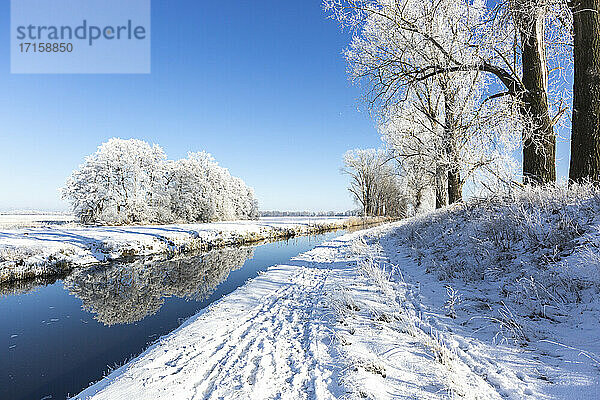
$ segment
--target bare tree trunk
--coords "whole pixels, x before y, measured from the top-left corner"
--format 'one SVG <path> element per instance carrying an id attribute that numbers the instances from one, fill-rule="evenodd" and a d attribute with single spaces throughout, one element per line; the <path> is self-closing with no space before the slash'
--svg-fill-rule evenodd
<path id="1" fill-rule="evenodd" d="M 447 188 L 448 183 L 447 174 L 442 170 L 439 167 L 436 173 L 435 179 L 436 209 L 444 207 L 448 205 L 447 198 Z"/>
<path id="2" fill-rule="evenodd" d="M 448 203 L 451 204 L 462 201 L 462 182 L 460 176 L 460 171 L 456 168 L 452 168 L 448 173 Z"/>
<path id="3" fill-rule="evenodd" d="M 553 124 L 549 115 L 548 98 L 547 92 L 548 80 L 547 64 L 544 45 L 544 25 L 543 14 L 541 10 L 530 20 L 533 25 L 530 29 L 525 28 L 521 33 L 522 48 L 522 80 L 525 91 L 523 94 L 521 112 L 527 122 L 525 128 L 523 136 L 523 168 L 524 184 L 542 184 L 556 181 L 555 159 L 556 147 L 556 141 Z"/>
<path id="4" fill-rule="evenodd" d="M 415 215 L 418 214 L 419 211 L 422 206 L 422 195 L 423 197 L 422 189 L 420 188 L 418 189 L 417 189 L 415 201 Z"/>
<path id="5" fill-rule="evenodd" d="M 442 85 L 444 94 L 445 112 L 445 125 L 446 155 L 451 164 L 447 174 L 447 184 L 448 204 L 452 204 L 457 202 L 462 201 L 462 183 L 460 177 L 459 157 L 456 143 L 457 133 L 457 125 L 453 109 L 453 101 L 455 97 L 450 93 L 445 85 Z"/>
<path id="6" fill-rule="evenodd" d="M 569 3 L 573 16 L 574 42 L 574 68 L 573 109 L 571 143 L 571 155 L 569 177 L 573 182 L 581 182 L 588 180 L 595 182 L 600 182 L 600 0 L 577 0 Z"/>

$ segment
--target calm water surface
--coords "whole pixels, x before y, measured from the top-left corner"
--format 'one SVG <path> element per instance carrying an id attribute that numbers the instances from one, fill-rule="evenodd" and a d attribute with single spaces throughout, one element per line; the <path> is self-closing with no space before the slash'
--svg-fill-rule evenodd
<path id="1" fill-rule="evenodd" d="M 273 265 L 283 263 L 298 254 L 307 251 L 322 242 L 340 235 L 346 231 L 337 231 L 314 236 L 308 236 L 252 247 L 215 250 L 201 255 L 168 259 L 162 257 L 148 258 L 79 270 L 55 281 L 19 282 L 10 286 L 0 286 L 0 399 L 62 399 L 75 394 L 103 376 L 109 369 L 142 352 L 150 343 L 179 326 L 188 317 L 244 284 L 246 280 Z"/>

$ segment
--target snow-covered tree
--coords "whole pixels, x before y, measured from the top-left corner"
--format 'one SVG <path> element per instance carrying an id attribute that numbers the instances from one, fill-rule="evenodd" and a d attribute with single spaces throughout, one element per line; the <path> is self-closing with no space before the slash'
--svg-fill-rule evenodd
<path id="1" fill-rule="evenodd" d="M 169 163 L 167 180 L 171 199 L 172 212 L 176 220 L 205 222 L 219 220 L 248 219 L 254 219 L 258 217 L 258 206 L 252 189 L 246 186 L 242 180 L 231 176 L 228 170 L 219 166 L 212 156 L 204 151 L 199 153 L 189 153 L 188 158 Z"/>
<path id="2" fill-rule="evenodd" d="M 84 223 L 128 224 L 137 223 L 199 222 L 240 219 L 253 219 L 258 217 L 258 206 L 253 192 L 241 179 L 233 177 L 207 153 L 190 153 L 187 159 L 169 162 L 160 146 L 133 139 L 126 140 L 114 138 L 99 146 L 96 153 L 88 157 L 78 170 L 74 171 L 62 191 L 63 198 L 69 200 L 76 216 Z"/>
<path id="3" fill-rule="evenodd" d="M 565 82 L 563 78 L 570 65 L 569 32 L 564 27 L 565 8 L 561 1 L 545 0 L 513 0 L 488 3 L 482 0 L 324 0 L 325 7 L 329 14 L 356 33 L 346 53 L 350 76 L 367 84 L 366 99 L 372 109 L 385 116 L 390 108 L 406 100 L 408 94 L 416 85 L 450 74 L 465 82 L 469 81 L 469 74 L 475 71 L 486 87 L 482 101 L 506 96 L 511 102 L 522 127 L 523 171 L 526 182 L 549 182 L 555 180 L 555 139 L 554 126 L 564 114 Z"/>
<path id="4" fill-rule="evenodd" d="M 453 77 L 436 82 L 432 81 L 417 85 L 408 93 L 405 101 L 390 108 L 387 116 L 380 122 L 380 131 L 393 156 L 401 165 L 400 169 L 412 188 L 413 196 L 421 196 L 425 189 L 434 188 L 437 208 L 462 200 L 462 188 L 468 182 L 478 181 L 485 175 L 487 185 L 491 177 L 486 172 L 496 171 L 496 179 L 510 182 L 516 174 L 511 167 L 514 163 L 512 155 L 520 141 L 518 120 L 512 118 L 512 103 L 500 97 L 482 103 L 477 100 L 481 97 L 481 88 L 475 73 L 466 81 L 459 81 Z"/>
<path id="5" fill-rule="evenodd" d="M 162 171 L 166 157 L 159 145 L 152 146 L 145 142 L 134 139 L 125 140 L 114 138 L 99 146 L 95 154 L 87 157 L 83 165 L 71 175 L 62 191 L 64 197 L 70 201 L 75 214 L 84 223 L 105 222 L 115 224 L 127 224 L 161 219 L 162 215 L 158 211 L 165 202 L 163 176 Z"/>
<path id="6" fill-rule="evenodd" d="M 405 212 L 405 200 L 399 177 L 390 162 L 387 154 L 384 150 L 368 149 L 357 149 L 346 152 L 343 158 L 344 165 L 340 171 L 350 177 L 349 191 L 357 203 L 361 206 L 363 215 L 370 216 L 403 216 Z"/>

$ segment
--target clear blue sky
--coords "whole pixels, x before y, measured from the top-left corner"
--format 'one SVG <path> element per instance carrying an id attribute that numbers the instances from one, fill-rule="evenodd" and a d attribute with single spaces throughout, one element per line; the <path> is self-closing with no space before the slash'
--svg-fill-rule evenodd
<path id="1" fill-rule="evenodd" d="M 0 64 L 0 210 L 13 208 L 66 209 L 58 194 L 58 189 L 73 169 L 102 142 L 111 137 L 137 138 L 160 144 L 171 159 L 184 158 L 188 151 L 208 150 L 225 167 L 254 187 L 262 209 L 311 210 L 344 210 L 354 207 L 346 189 L 346 178 L 339 173 L 342 153 L 354 147 L 378 147 L 381 141 L 367 112 L 358 112 L 360 89 L 347 80 L 342 52 L 349 39 L 334 22 L 325 18 L 319 0 L 289 1 L 285 0 L 216 2 L 200 0 L 152 0 L 152 73 L 148 75 L 11 75 L 9 53 L 9 0 L 2 0 L 0 14 L 0 49 L 4 55 Z"/>
<path id="2" fill-rule="evenodd" d="M 278 0 L 217 2 L 201 0 L 152 0 L 152 73 L 148 75 L 11 75 L 9 53 L 9 0 L 1 0 L 0 16 L 0 51 L 5 55 L 0 62 L 0 210 L 29 208 L 54 210 L 68 207 L 59 198 L 58 189 L 73 169 L 101 143 L 111 137 L 136 138 L 160 144 L 171 159 L 183 158 L 188 151 L 208 150 L 225 167 L 254 187 L 262 209 L 303 210 L 344 210 L 354 207 L 346 189 L 346 178 L 339 173 L 342 153 L 351 148 L 380 146 L 380 140 L 369 114 L 358 111 L 360 91 L 347 80 L 342 52 L 350 39 L 333 21 L 325 19 L 320 0 Z M 568 142 L 559 143 L 559 176 L 565 176 L 568 168 Z"/>

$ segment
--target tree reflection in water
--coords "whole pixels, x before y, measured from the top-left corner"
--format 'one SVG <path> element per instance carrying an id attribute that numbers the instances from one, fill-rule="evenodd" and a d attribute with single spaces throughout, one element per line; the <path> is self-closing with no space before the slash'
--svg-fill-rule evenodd
<path id="1" fill-rule="evenodd" d="M 136 322 L 156 313 L 162 306 L 166 297 L 174 296 L 192 300 L 202 300 L 208 297 L 220 283 L 226 280 L 230 272 L 239 268 L 249 259 L 253 257 L 253 248 L 230 248 L 211 251 L 198 256 L 173 258 L 168 260 L 142 259 L 129 262 L 116 262 L 106 266 L 76 271 L 63 280 L 68 291 L 82 300 L 84 309 L 94 314 L 95 319 L 108 326 Z"/>
<path id="2" fill-rule="evenodd" d="M 41 277 L 23 280 L 19 280 L 10 282 L 0 283 L 0 299 L 4 297 L 27 294 L 34 292 L 41 287 L 51 285 L 64 278 L 68 274 L 61 274 L 51 277 Z"/>

